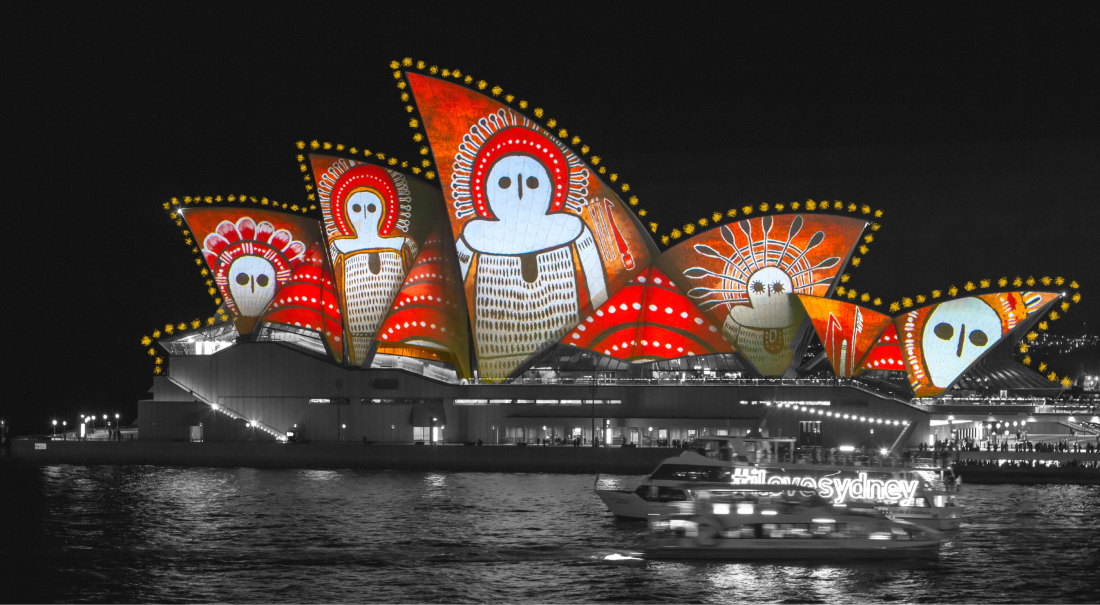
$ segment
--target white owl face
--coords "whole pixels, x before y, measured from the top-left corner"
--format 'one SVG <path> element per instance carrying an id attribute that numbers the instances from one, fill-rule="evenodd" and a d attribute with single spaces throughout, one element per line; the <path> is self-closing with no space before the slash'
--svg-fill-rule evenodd
<path id="1" fill-rule="evenodd" d="M 251 317 L 260 316 L 274 297 L 276 286 L 276 271 L 274 266 L 264 258 L 256 256 L 242 256 L 233 261 L 228 270 L 228 282 L 230 291 L 241 315 Z"/>
<path id="2" fill-rule="evenodd" d="M 370 235 L 376 235 L 383 216 L 383 201 L 374 191 L 359 191 L 352 194 L 345 203 L 345 211 L 348 222 L 360 238 Z"/>
<path id="3" fill-rule="evenodd" d="M 550 207 L 554 184 L 542 163 L 529 156 L 521 155 L 512 155 L 504 157 L 494 164 L 485 183 L 486 195 L 491 211 L 500 221 L 528 218 L 546 214 Z"/>
<path id="4" fill-rule="evenodd" d="M 947 387 L 981 355 L 1001 337 L 1001 321 L 995 310 L 979 298 L 967 298 L 943 303 L 937 306 L 928 317 L 923 331 L 922 344 L 926 366 L 933 383 L 939 387 Z"/>
<path id="5" fill-rule="evenodd" d="M 732 308 L 730 314 L 734 321 L 743 326 L 764 329 L 784 328 L 792 324 L 792 312 L 788 295 L 793 293 L 793 284 L 789 276 L 782 270 L 776 267 L 763 267 L 749 277 L 747 288 L 750 306 L 737 306 Z"/>

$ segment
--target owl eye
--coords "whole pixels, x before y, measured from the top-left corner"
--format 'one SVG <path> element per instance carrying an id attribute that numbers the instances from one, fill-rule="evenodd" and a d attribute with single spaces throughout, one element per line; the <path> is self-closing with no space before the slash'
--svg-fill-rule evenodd
<path id="1" fill-rule="evenodd" d="M 262 274 L 256 277 L 256 283 L 261 287 L 266 287 L 269 283 L 270 280 L 268 276 Z"/>
<path id="2" fill-rule="evenodd" d="M 981 330 L 975 330 L 969 334 L 969 339 L 972 344 L 979 347 L 987 345 L 989 340 L 987 335 Z"/>
<path id="3" fill-rule="evenodd" d="M 947 323 L 940 323 L 934 327 L 934 332 L 937 337 L 943 340 L 948 340 L 952 339 L 954 332 L 954 327 Z"/>
<path id="4" fill-rule="evenodd" d="M 234 280 L 241 286 L 249 284 L 250 278 L 247 274 L 243 273 L 239 273 Z"/>
<path id="5" fill-rule="evenodd" d="M 374 213 L 377 209 L 375 203 L 371 203 L 367 205 L 367 212 L 370 213 Z"/>
<path id="6" fill-rule="evenodd" d="M 764 292 L 765 288 L 764 284 L 759 281 L 755 281 L 751 286 L 753 293 L 760 293 Z"/>
<path id="7" fill-rule="evenodd" d="M 357 214 L 361 212 L 362 211 L 362 207 L 360 204 L 356 203 L 352 205 L 352 211 Z"/>
<path id="8" fill-rule="evenodd" d="M 510 187 L 512 183 L 511 179 L 506 176 L 500 178 L 498 182 L 498 186 L 502 189 L 506 189 Z"/>
<path id="9" fill-rule="evenodd" d="M 531 176 L 526 179 L 526 184 L 528 188 L 533 189 L 537 189 L 539 186 L 539 181 L 535 176 Z"/>

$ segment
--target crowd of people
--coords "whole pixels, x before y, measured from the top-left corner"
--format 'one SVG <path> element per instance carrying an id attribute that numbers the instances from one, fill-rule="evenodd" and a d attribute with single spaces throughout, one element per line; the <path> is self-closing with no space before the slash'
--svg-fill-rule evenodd
<path id="1" fill-rule="evenodd" d="M 966 459 L 956 463 L 956 467 L 996 467 L 1010 469 L 1078 468 L 1100 470 L 1100 461 L 1074 459 L 1067 461 L 1014 460 L 998 461 L 1000 460 Z"/>

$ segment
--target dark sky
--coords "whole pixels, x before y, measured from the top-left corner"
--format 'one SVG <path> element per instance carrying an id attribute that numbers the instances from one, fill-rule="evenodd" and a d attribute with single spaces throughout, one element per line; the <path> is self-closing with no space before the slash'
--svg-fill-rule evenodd
<path id="1" fill-rule="evenodd" d="M 305 201 L 292 142 L 316 139 L 370 147 L 404 158 L 416 152 L 387 62 L 406 56 L 465 71 L 544 107 L 625 177 L 665 231 L 716 210 L 753 203 L 833 198 L 884 209 L 883 229 L 850 285 L 891 300 L 984 278 L 1061 275 L 1081 281 L 1084 300 L 1054 330 L 1069 333 L 1100 327 L 1095 244 L 1100 186 L 1100 28 L 1094 4 L 973 3 L 899 10 L 893 5 L 782 4 L 732 10 L 675 3 L 664 9 L 618 6 L 594 12 L 583 5 L 513 3 L 486 10 L 455 2 L 332 5 L 171 7 L 163 4 L 1 7 L 6 148 L 4 176 L 12 270 L 7 271 L 7 383 L 0 412 L 22 432 L 46 429 L 48 417 L 73 419 L 81 411 L 133 413 L 151 381 L 151 365 L 138 342 L 157 325 L 211 315 L 214 307 L 161 203 L 174 195 L 246 193 L 292 202 Z"/>

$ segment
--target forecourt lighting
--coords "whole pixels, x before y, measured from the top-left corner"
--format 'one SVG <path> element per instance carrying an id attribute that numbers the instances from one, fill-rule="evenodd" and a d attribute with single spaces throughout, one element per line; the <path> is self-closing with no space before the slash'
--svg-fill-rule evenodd
<path id="1" fill-rule="evenodd" d="M 803 411 L 813 414 L 824 415 L 831 417 L 857 420 L 863 422 L 867 422 L 884 424 L 898 426 L 909 425 L 908 421 L 891 420 L 878 418 L 858 417 L 854 415 L 844 414 L 843 415 L 839 412 L 825 411 L 818 409 L 811 409 L 804 406 L 782 402 L 776 402 L 776 406 L 782 408 L 791 408 L 795 411 Z M 948 421 L 954 420 L 954 416 L 949 416 Z M 765 405 L 771 405 L 771 402 L 766 402 Z"/>

